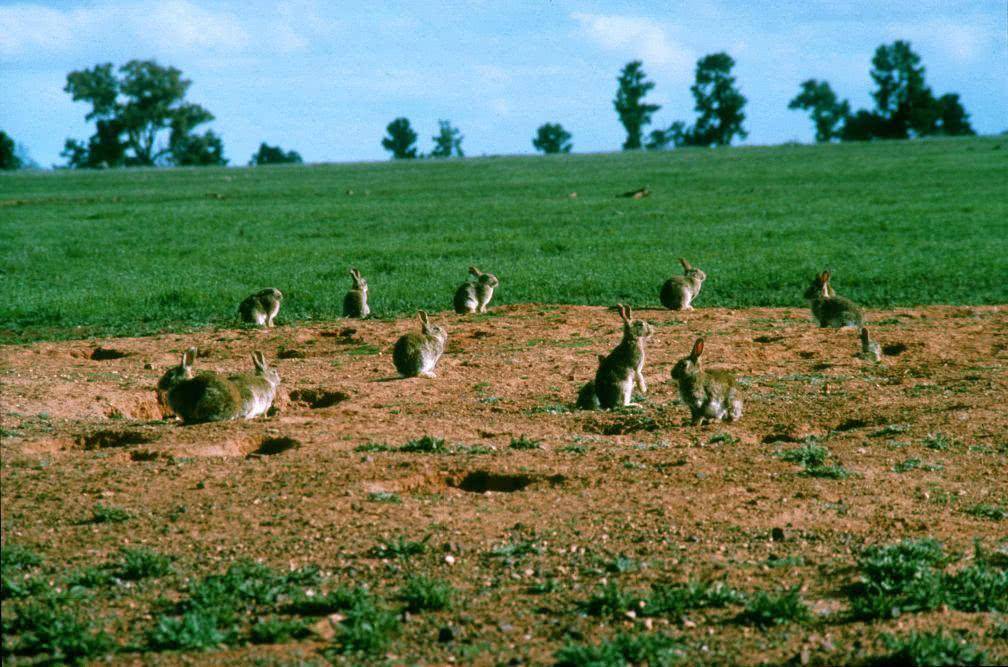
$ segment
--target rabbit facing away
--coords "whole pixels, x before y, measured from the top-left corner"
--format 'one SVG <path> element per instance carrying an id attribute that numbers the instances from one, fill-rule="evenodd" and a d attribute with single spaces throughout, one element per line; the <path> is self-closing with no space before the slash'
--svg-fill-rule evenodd
<path id="1" fill-rule="evenodd" d="M 645 345 L 654 333 L 651 325 L 645 321 L 633 319 L 631 307 L 618 303 L 616 307 L 619 312 L 623 323 L 623 336 L 621 342 L 605 357 L 599 356 L 599 364 L 594 381 L 581 389 L 578 401 L 579 405 L 609 409 L 617 407 L 634 405 L 632 401 L 633 390 L 636 386 L 642 393 L 646 393 L 647 387 L 643 374 L 643 368 L 645 360 Z M 590 396 L 594 391 L 594 399 Z"/>
<path id="2" fill-rule="evenodd" d="M 279 289 L 273 288 L 267 288 L 249 296 L 239 304 L 239 313 L 242 321 L 246 323 L 255 324 L 259 326 L 272 327 L 274 319 L 279 311 L 283 295 Z"/>
<path id="3" fill-rule="evenodd" d="M 861 351 L 858 356 L 863 359 L 877 362 L 881 360 L 881 346 L 877 341 L 872 340 L 866 327 L 862 327 L 860 333 L 861 347 Z"/>
<path id="4" fill-rule="evenodd" d="M 668 309 L 679 310 L 693 310 L 692 302 L 698 295 L 707 276 L 701 269 L 694 267 L 684 258 L 678 258 L 685 271 L 683 276 L 673 276 L 664 283 L 661 289 L 660 296 L 661 303 Z"/>
<path id="5" fill-rule="evenodd" d="M 446 346 L 448 335 L 445 329 L 439 325 L 431 324 L 427 313 L 422 310 L 418 312 L 421 324 L 421 331 L 407 333 L 400 337 L 395 344 L 393 350 L 393 362 L 398 372 L 404 377 L 411 377 L 422 376 L 430 378 L 435 378 L 434 369 Z"/>
<path id="6" fill-rule="evenodd" d="M 831 275 L 829 271 L 824 271 L 814 278 L 804 294 L 804 298 L 810 302 L 810 307 L 814 316 L 819 323 L 820 328 L 836 328 L 861 327 L 864 320 L 863 315 L 859 307 L 852 300 L 837 295 L 828 282 Z"/>
<path id="7" fill-rule="evenodd" d="M 493 295 L 494 290 L 499 284 L 497 277 L 490 273 L 484 273 L 474 266 L 469 266 L 469 273 L 474 277 L 476 281 L 468 280 L 459 286 L 454 295 L 453 304 L 455 312 L 459 314 L 475 313 L 477 312 L 484 313 Z"/>
<path id="8" fill-rule="evenodd" d="M 364 319 L 370 314 L 370 309 L 368 303 L 368 284 L 356 268 L 351 268 L 350 273 L 353 283 L 352 288 L 346 294 L 343 301 L 343 317 Z"/>
<path id="9" fill-rule="evenodd" d="M 158 383 L 157 390 L 160 401 L 187 424 L 229 420 L 241 418 L 250 419 L 266 413 L 272 405 L 280 379 L 279 373 L 267 364 L 264 354 L 259 351 L 253 352 L 252 358 L 255 369 L 255 374 L 237 374 L 226 377 L 219 374 L 207 371 L 196 373 L 193 366 L 198 350 L 194 347 L 188 349 L 183 355 L 180 365 L 169 369 Z"/>
<path id="10" fill-rule="evenodd" d="M 702 422 L 721 421 L 735 422 L 742 417 L 743 403 L 733 374 L 727 371 L 714 369 L 703 370 L 700 358 L 704 348 L 704 340 L 701 338 L 696 340 L 689 356 L 680 359 L 671 371 L 671 378 L 677 382 L 681 399 L 689 407 L 693 426 Z"/>

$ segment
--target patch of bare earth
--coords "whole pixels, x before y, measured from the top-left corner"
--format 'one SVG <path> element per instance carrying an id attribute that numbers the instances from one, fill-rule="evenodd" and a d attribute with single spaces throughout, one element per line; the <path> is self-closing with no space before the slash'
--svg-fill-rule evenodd
<path id="1" fill-rule="evenodd" d="M 434 379 L 397 379 L 390 348 L 416 321 L 367 321 L 258 331 L 226 330 L 149 338 L 51 343 L 2 347 L 2 536 L 75 568 L 108 556 L 124 544 L 154 548 L 196 573 L 218 572 L 244 556 L 284 569 L 314 563 L 344 579 L 392 595 L 409 571 L 445 579 L 461 592 L 453 610 L 411 617 L 392 648 L 393 662 L 547 662 L 568 640 L 597 641 L 615 629 L 671 632 L 690 646 L 694 660 L 754 664 L 795 659 L 803 650 L 819 663 L 854 662 L 871 652 L 878 633 L 975 627 L 972 615 L 942 610 L 869 625 L 846 618 L 844 586 L 855 579 L 854 558 L 865 545 L 929 536 L 966 553 L 978 537 L 992 547 L 1005 539 L 1008 524 L 969 515 L 967 506 L 1008 502 L 1008 307 L 932 307 L 868 313 L 873 335 L 889 353 L 878 364 L 859 359 L 857 332 L 818 329 L 802 309 L 637 311 L 656 326 L 644 370 L 650 388 L 639 409 L 587 413 L 573 408 L 578 388 L 595 374 L 596 355 L 608 352 L 620 339 L 619 317 L 604 308 L 523 305 L 496 308 L 487 316 L 436 315 L 451 337 Z M 813 627 L 793 626 L 766 632 L 732 623 L 726 611 L 697 612 L 684 623 L 584 616 L 576 606 L 608 580 L 631 589 L 692 578 L 721 579 L 748 593 L 798 584 L 817 617 Z M 184 426 L 163 417 L 153 389 L 161 374 L 193 344 L 200 349 L 198 367 L 222 372 L 251 371 L 250 352 L 262 349 L 283 377 L 274 415 L 250 421 Z M 705 362 L 735 371 L 744 385 L 745 413 L 740 423 L 693 427 L 668 372 L 699 335 L 706 337 Z M 806 476 L 775 454 L 813 435 L 852 476 L 841 480 Z M 270 648 L 231 649 L 216 655 L 221 662 L 312 654 L 322 642 L 306 639 Z M 400 536 L 429 543 L 428 552 L 405 563 L 369 555 L 379 541 Z M 131 521 L 97 526 L 83 522 L 96 501 L 128 511 Z M 446 439 L 447 453 L 394 451 L 423 435 Z M 524 540 L 535 543 L 535 551 L 515 559 L 493 557 L 495 547 Z M 94 609 L 136 624 L 150 623 L 147 608 Z M 621 554 L 643 566 L 616 574 L 604 566 Z M 928 436 L 941 433 L 951 444 L 942 450 L 927 447 Z M 928 464 L 900 473 L 893 468 L 911 457 Z M 1007 660 L 1005 648 L 980 638 L 980 644 Z M 399 503 L 373 502 L 379 492 L 398 494 Z M 511 448 L 518 438 L 539 442 L 539 448 Z M 771 558 L 794 558 L 789 567 L 768 567 Z M 436 641 L 443 626 L 453 628 L 451 641 Z M 529 591 L 553 579 L 553 590 Z"/>

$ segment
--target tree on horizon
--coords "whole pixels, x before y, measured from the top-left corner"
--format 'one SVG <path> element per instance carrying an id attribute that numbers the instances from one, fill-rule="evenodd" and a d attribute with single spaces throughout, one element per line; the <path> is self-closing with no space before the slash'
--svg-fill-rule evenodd
<path id="1" fill-rule="evenodd" d="M 417 140 L 417 134 L 412 128 L 408 119 L 404 117 L 399 117 L 390 122 L 386 129 L 389 136 L 382 139 L 381 146 L 392 153 L 392 159 L 417 159 L 417 150 L 415 145 Z"/>
<path id="2" fill-rule="evenodd" d="M 114 71 L 111 63 L 98 64 L 93 68 L 69 72 L 64 90 L 71 94 L 73 100 L 91 103 L 92 110 L 85 115 L 86 120 L 96 122 L 96 132 L 86 143 L 67 138 L 62 155 L 67 158 L 69 167 L 80 168 L 135 166 L 226 164 L 221 138 L 210 130 L 199 136 L 193 132 L 194 128 L 215 118 L 202 106 L 184 101 L 191 82 L 176 68 L 163 66 L 152 60 L 131 60 Z"/>

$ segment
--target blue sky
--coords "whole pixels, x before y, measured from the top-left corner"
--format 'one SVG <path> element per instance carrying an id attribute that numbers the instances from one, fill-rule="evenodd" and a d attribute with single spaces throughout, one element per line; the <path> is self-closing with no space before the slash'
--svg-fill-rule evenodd
<path id="1" fill-rule="evenodd" d="M 463 132 L 466 155 L 533 153 L 531 137 L 542 122 L 560 122 L 573 135 L 574 152 L 618 151 L 625 135 L 611 106 L 619 70 L 628 60 L 641 59 L 655 87 L 648 99 L 663 106 L 654 118 L 655 127 L 695 118 L 690 90 L 697 58 L 723 49 L 735 58 L 738 83 L 747 98 L 748 145 L 813 140 L 813 127 L 806 115 L 786 109 L 804 78 L 825 79 L 856 108 L 871 106 L 870 58 L 877 45 L 905 38 L 922 57 L 934 93 L 958 92 L 980 134 L 1008 130 L 1008 47 L 1005 0 L 777 1 L 578 2 L 559 0 L 351 2 L 312 0 L 122 0 L 11 2 L 0 0 L 0 127 L 26 146 L 31 156 L 44 166 L 62 162 L 59 154 L 67 137 L 84 139 L 94 131 L 83 119 L 88 107 L 63 92 L 67 72 L 101 63 L 151 58 L 179 68 L 193 83 L 187 99 L 205 105 L 217 118 L 210 126 L 222 136 L 231 164 L 246 164 L 261 141 L 299 151 L 308 162 L 328 162 L 387 159 L 379 143 L 390 120 L 406 115 L 420 136 L 419 150 L 430 151 L 438 119 L 448 119 Z"/>

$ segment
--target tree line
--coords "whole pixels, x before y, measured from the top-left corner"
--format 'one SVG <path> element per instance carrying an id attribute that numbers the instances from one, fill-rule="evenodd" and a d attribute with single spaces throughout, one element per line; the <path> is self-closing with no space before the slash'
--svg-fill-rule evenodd
<path id="1" fill-rule="evenodd" d="M 225 165 L 222 138 L 211 130 L 198 134 L 196 128 L 215 119 L 205 107 L 184 100 L 191 83 L 175 67 L 164 67 L 153 61 L 132 60 L 115 70 L 111 62 L 68 73 L 65 91 L 75 100 L 92 105 L 85 118 L 95 122 L 95 132 L 86 142 L 67 138 L 62 154 L 69 168 L 149 166 Z M 814 124 L 816 142 L 904 139 L 935 135 L 975 135 L 958 94 L 947 93 L 937 97 L 926 83 L 925 68 L 907 41 L 878 46 L 871 61 L 874 108 L 852 111 L 848 100 L 840 99 L 827 81 L 805 80 L 787 108 L 807 112 Z M 697 116 L 692 125 L 680 120 L 645 133 L 661 106 L 645 100 L 656 84 L 648 79 L 640 59 L 627 63 L 619 73 L 613 107 L 626 132 L 623 150 L 661 150 L 683 146 L 721 147 L 748 135 L 744 127 L 746 101 L 732 72 L 736 61 L 723 51 L 698 59 L 691 91 Z M 431 151 L 424 156 L 416 146 L 418 136 L 406 117 L 395 118 L 388 126 L 380 144 L 396 159 L 464 157 L 461 132 L 447 120 L 440 120 Z M 567 153 L 573 149 L 572 136 L 560 123 L 545 123 L 537 129 L 531 145 L 544 154 Z M 25 149 L 0 130 L 0 169 L 14 169 L 33 165 Z M 302 163 L 299 153 L 262 143 L 248 164 Z"/>

